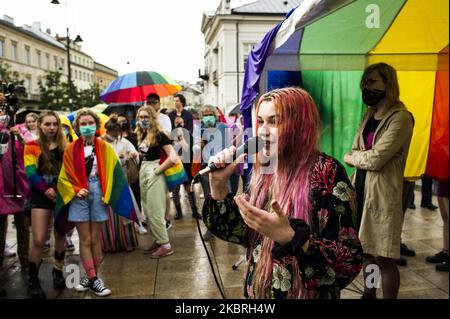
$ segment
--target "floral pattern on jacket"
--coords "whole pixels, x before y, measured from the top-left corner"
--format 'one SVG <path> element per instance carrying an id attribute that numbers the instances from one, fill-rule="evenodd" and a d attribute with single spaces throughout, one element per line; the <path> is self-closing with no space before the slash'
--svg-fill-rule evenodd
<path id="1" fill-rule="evenodd" d="M 272 251 L 273 262 L 271 292 L 271 298 L 288 298 L 293 276 L 292 258 L 296 258 L 299 264 L 302 283 L 309 293 L 309 298 L 339 298 L 341 290 L 347 286 L 359 273 L 362 268 L 363 253 L 357 232 L 354 225 L 356 196 L 343 166 L 333 158 L 323 154 L 319 154 L 310 175 L 310 184 L 309 197 L 311 201 L 312 225 L 308 226 L 305 221 L 290 219 L 291 225 L 295 224 L 294 230 L 299 230 L 307 234 L 309 229 L 310 236 L 295 236 L 290 245 L 292 252 L 289 256 L 278 253 L 284 248 L 277 243 Z M 231 195 L 223 201 L 215 201 L 210 196 L 206 199 L 203 209 L 203 217 L 206 225 L 218 238 L 243 245 L 247 248 L 248 267 L 245 280 L 244 296 L 248 298 L 253 295 L 253 274 L 261 253 L 261 240 L 254 245 L 254 249 L 250 251 L 248 243 L 249 233 L 254 231 L 246 226 Z M 301 248 L 309 240 L 308 250 L 304 252 Z"/>

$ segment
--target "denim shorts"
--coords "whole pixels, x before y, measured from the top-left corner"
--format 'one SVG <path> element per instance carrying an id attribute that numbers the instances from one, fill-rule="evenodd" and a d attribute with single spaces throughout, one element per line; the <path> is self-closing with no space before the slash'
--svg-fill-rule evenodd
<path id="1" fill-rule="evenodd" d="M 69 213 L 68 220 L 72 222 L 86 222 L 90 221 L 97 222 L 103 222 L 108 220 L 108 206 L 104 203 L 102 199 L 103 195 L 100 184 L 98 178 L 88 178 L 88 197 L 83 199 L 76 197 L 71 202 L 69 209 Z"/>

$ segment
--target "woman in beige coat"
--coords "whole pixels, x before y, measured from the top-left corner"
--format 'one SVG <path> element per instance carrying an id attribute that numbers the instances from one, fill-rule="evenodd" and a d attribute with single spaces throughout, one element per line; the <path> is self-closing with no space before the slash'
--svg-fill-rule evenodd
<path id="1" fill-rule="evenodd" d="M 345 155 L 344 160 L 347 164 L 358 168 L 352 182 L 357 192 L 358 202 L 357 210 L 358 214 L 357 226 L 364 253 L 364 279 L 374 270 L 365 267 L 371 265 L 378 265 L 383 286 L 383 298 L 388 299 L 397 297 L 400 281 L 399 272 L 395 261 L 400 257 L 400 241 L 403 221 L 402 202 L 403 174 L 413 130 L 414 120 L 412 115 L 399 99 L 399 87 L 396 72 L 394 68 L 384 63 L 379 63 L 367 67 L 362 77 L 361 84 L 362 94 L 364 103 L 369 107 L 357 131 L 351 152 Z M 365 289 L 363 298 L 376 298 L 376 285 L 368 285 L 365 279 Z"/>

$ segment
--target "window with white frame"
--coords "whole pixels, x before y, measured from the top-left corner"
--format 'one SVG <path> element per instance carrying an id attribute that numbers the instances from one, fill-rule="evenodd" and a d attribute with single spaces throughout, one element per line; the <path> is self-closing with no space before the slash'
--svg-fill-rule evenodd
<path id="1" fill-rule="evenodd" d="M 13 61 L 17 61 L 17 46 L 18 48 L 17 42 L 13 41 L 11 41 L 11 60 Z"/>
<path id="2" fill-rule="evenodd" d="M 31 64 L 30 57 L 30 48 L 29 46 L 25 46 L 24 49 L 24 63 L 29 65 Z"/>
<path id="3" fill-rule="evenodd" d="M 5 55 L 5 43 L 4 39 L 0 39 L 0 58 L 3 58 Z"/>
<path id="4" fill-rule="evenodd" d="M 45 70 L 49 70 L 50 60 L 50 56 L 47 52 L 45 55 L 44 64 L 44 68 Z"/>
<path id="5" fill-rule="evenodd" d="M 254 46 L 254 44 L 252 43 L 244 43 L 243 46 L 243 60 L 242 71 L 245 71 L 247 62 L 248 61 L 248 57 L 250 53 Z"/>
<path id="6" fill-rule="evenodd" d="M 36 62 L 36 66 L 40 68 L 41 68 L 42 63 L 41 62 L 41 52 L 40 50 L 36 50 L 36 58 L 35 56 L 36 61 L 34 62 Z"/>

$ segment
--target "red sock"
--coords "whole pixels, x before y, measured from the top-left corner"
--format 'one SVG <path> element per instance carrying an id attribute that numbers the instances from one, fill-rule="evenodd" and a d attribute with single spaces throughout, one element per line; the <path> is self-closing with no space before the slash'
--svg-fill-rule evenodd
<path id="1" fill-rule="evenodd" d="M 85 271 L 89 279 L 95 278 L 96 276 L 96 270 L 94 265 L 94 261 L 92 260 L 86 260 L 88 261 L 83 261 L 83 266 L 85 269 Z"/>
<path id="2" fill-rule="evenodd" d="M 101 257 L 95 257 L 93 261 L 95 268 L 95 269 L 97 273 L 101 262 Z"/>

